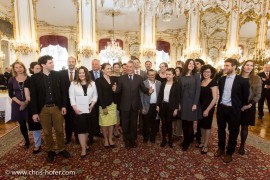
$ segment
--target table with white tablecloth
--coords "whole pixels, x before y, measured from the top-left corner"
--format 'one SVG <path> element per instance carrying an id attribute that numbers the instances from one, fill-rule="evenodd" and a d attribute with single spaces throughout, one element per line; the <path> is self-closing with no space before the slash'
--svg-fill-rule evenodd
<path id="1" fill-rule="evenodd" d="M 9 122 L 7 121 L 11 120 L 11 100 L 8 94 L 9 93 L 0 93 L 0 111 L 4 111 L 5 113 L 5 122 Z"/>

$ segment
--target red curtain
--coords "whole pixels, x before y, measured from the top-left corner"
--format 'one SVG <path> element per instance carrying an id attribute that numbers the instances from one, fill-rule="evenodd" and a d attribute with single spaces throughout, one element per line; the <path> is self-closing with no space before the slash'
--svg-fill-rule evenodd
<path id="1" fill-rule="evenodd" d="M 111 41 L 111 39 L 109 38 L 102 38 L 104 39 L 100 39 L 99 42 L 99 53 L 102 49 L 103 51 L 107 45 L 107 43 Z M 123 49 L 123 41 L 119 39 L 116 39 L 116 42 L 118 42 L 120 47 Z"/>
<path id="2" fill-rule="evenodd" d="M 44 35 L 46 36 L 41 36 L 39 40 L 40 42 L 40 51 L 43 47 L 44 48 L 50 45 L 58 45 L 62 47 L 67 49 L 68 52 L 68 38 L 63 36 L 55 35 Z"/>
<path id="3" fill-rule="evenodd" d="M 157 41 L 157 48 L 155 48 L 159 51 L 163 51 L 162 50 L 167 53 L 170 54 L 170 43 L 165 41 Z"/>

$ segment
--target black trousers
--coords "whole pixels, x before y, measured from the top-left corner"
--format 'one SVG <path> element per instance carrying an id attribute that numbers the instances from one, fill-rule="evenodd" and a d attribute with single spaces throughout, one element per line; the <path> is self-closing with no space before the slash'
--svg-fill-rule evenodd
<path id="1" fill-rule="evenodd" d="M 161 107 L 160 108 L 160 113 L 162 125 L 162 131 L 163 141 L 166 141 L 166 135 L 168 135 L 168 140 L 171 141 L 172 141 L 172 127 L 173 115 L 173 111 L 175 110 L 170 109 L 169 104 L 170 103 L 163 103 Z"/>
<path id="2" fill-rule="evenodd" d="M 26 144 L 27 143 L 31 143 L 29 141 L 28 130 L 27 125 L 27 121 L 25 120 L 19 120 L 21 121 L 17 121 L 19 122 L 20 130 L 24 138 Z"/>
<path id="3" fill-rule="evenodd" d="M 72 108 L 71 105 L 67 105 L 66 109 L 67 111 L 66 110 L 66 115 L 64 115 L 65 123 L 65 127 L 66 141 L 71 141 L 72 136 L 72 132 L 75 132 L 75 126 L 73 118 L 74 118 L 74 113 Z M 78 139 L 77 133 L 74 133 L 75 138 Z"/>
<path id="4" fill-rule="evenodd" d="M 134 110 L 132 107 L 129 111 L 121 111 L 122 124 L 123 134 L 123 138 L 125 143 L 127 143 L 134 142 L 137 138 L 137 126 L 138 110 Z"/>
<path id="5" fill-rule="evenodd" d="M 100 133 L 99 118 L 99 105 L 100 104 L 96 103 L 93 108 L 92 111 L 93 111 L 92 120 L 92 124 L 91 122 L 92 126 L 92 131 L 91 135 L 92 133 L 95 137 L 95 135 L 99 135 Z"/>
<path id="6" fill-rule="evenodd" d="M 263 111 L 265 99 L 267 100 L 268 107 L 269 113 L 270 111 L 270 89 L 263 88 L 261 95 L 261 97 L 258 103 L 258 112 L 259 116 L 264 116 L 264 112 Z"/>
<path id="7" fill-rule="evenodd" d="M 236 145 L 237 145 L 237 139 L 239 132 L 240 120 L 241 110 L 237 108 L 225 106 L 223 105 L 219 105 L 218 107 L 217 114 L 218 134 L 218 146 L 220 150 L 225 151 L 226 139 L 226 128 L 228 123 L 228 125 L 229 135 L 227 147 L 227 154 L 231 155 L 234 153 Z"/>
<path id="8" fill-rule="evenodd" d="M 194 121 L 182 120 L 182 127 L 184 140 L 183 141 L 182 147 L 189 147 L 189 145 L 193 142 L 194 134 L 194 126 L 193 128 Z"/>
<path id="9" fill-rule="evenodd" d="M 142 121 L 143 127 L 143 133 L 144 139 L 146 139 L 148 140 L 150 136 L 151 141 L 152 140 L 154 140 L 157 132 L 157 123 L 156 119 L 157 113 L 156 108 L 156 104 L 150 104 L 150 106 L 147 114 L 143 115 L 142 114 L 143 119 L 143 123 Z"/>

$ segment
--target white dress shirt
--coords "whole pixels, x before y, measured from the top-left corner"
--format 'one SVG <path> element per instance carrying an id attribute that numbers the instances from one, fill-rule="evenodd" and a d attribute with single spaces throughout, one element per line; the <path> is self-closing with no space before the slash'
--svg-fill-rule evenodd
<path id="1" fill-rule="evenodd" d="M 152 87 L 153 90 L 154 88 L 154 92 L 150 95 L 150 104 L 154 104 L 157 103 L 157 98 L 156 89 L 155 80 L 153 84 L 150 80 L 148 80 L 150 89 Z"/>
<path id="2" fill-rule="evenodd" d="M 169 102 L 169 98 L 170 92 L 172 85 L 173 84 L 167 85 L 169 84 L 166 84 L 164 90 L 164 96 L 163 101 L 165 102 Z"/>
<path id="3" fill-rule="evenodd" d="M 236 74 L 229 76 L 227 75 L 225 82 L 223 93 L 222 97 L 221 104 L 223 104 L 227 106 L 232 106 L 231 99 L 232 88 L 233 84 Z"/>

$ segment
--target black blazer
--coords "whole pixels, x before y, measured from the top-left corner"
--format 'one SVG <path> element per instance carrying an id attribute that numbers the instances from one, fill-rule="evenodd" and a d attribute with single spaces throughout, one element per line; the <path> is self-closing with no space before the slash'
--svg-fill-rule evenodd
<path id="1" fill-rule="evenodd" d="M 240 76 L 236 75 L 232 87 L 231 96 L 231 100 L 233 108 L 235 108 L 240 111 L 240 110 L 243 106 L 244 105 L 248 104 L 249 90 L 249 82 Z M 219 88 L 219 98 L 218 105 L 220 105 L 222 98 L 225 84 L 226 78 L 228 76 L 224 76 L 220 78 L 218 82 Z"/>
<path id="2" fill-rule="evenodd" d="M 180 99 L 180 88 L 178 83 L 176 82 L 175 81 L 172 85 L 171 90 L 170 88 L 169 101 L 169 106 L 171 110 L 179 109 Z M 161 85 L 160 90 L 157 101 L 157 104 L 160 108 L 163 102 L 164 96 L 164 91 L 166 83 L 167 82 L 163 82 Z"/>
<path id="3" fill-rule="evenodd" d="M 68 70 L 63 70 L 59 72 L 61 80 L 62 81 L 63 81 L 65 88 L 65 90 L 67 105 L 71 104 L 70 103 L 69 96 L 69 91 L 70 83 L 71 83 L 69 79 L 69 75 Z M 76 80 L 77 74 L 77 70 L 75 70 L 74 80 L 75 78 Z"/>
<path id="4" fill-rule="evenodd" d="M 270 85 L 270 73 L 269 72 L 269 77 L 267 80 L 266 78 L 266 76 L 265 72 L 262 72 L 258 73 L 258 77 L 259 76 L 262 78 L 260 79 L 264 78 L 266 79 L 264 82 L 262 79 L 262 91 L 265 87 L 265 85 Z"/>
<path id="5" fill-rule="evenodd" d="M 30 77 L 30 93 L 31 103 L 32 113 L 35 114 L 40 114 L 41 111 L 45 104 L 46 100 L 46 94 L 44 81 L 43 76 L 44 76 L 43 72 L 35 74 Z M 60 73 L 56 71 L 51 71 L 52 83 L 52 91 L 54 96 L 55 104 L 61 109 L 62 107 L 66 107 L 66 100 L 67 100 L 66 96 L 67 96 L 64 83 L 61 79 L 60 77 Z"/>
<path id="6" fill-rule="evenodd" d="M 91 80 L 96 81 L 95 77 L 94 76 L 93 70 L 89 71 L 91 78 Z M 99 70 L 100 72 L 100 78 L 103 74 L 101 70 Z"/>
<path id="7" fill-rule="evenodd" d="M 130 80 L 127 74 L 126 74 L 119 77 L 117 85 L 116 92 L 117 93 L 121 92 L 120 110 L 123 111 L 130 111 L 132 107 L 133 110 L 138 110 L 142 108 L 142 105 L 140 95 L 140 89 L 143 93 L 147 94 L 149 93 L 149 89 L 145 87 L 144 82 L 143 84 L 143 79 L 141 76 L 134 74 L 133 76 L 133 80 Z"/>
<path id="8" fill-rule="evenodd" d="M 95 81 L 98 94 L 99 105 L 104 109 L 108 106 L 112 104 L 114 101 L 114 94 L 112 90 L 112 85 L 116 82 L 115 79 L 116 78 L 110 77 L 111 84 L 110 85 L 104 77 L 105 76 L 102 76 Z"/>

